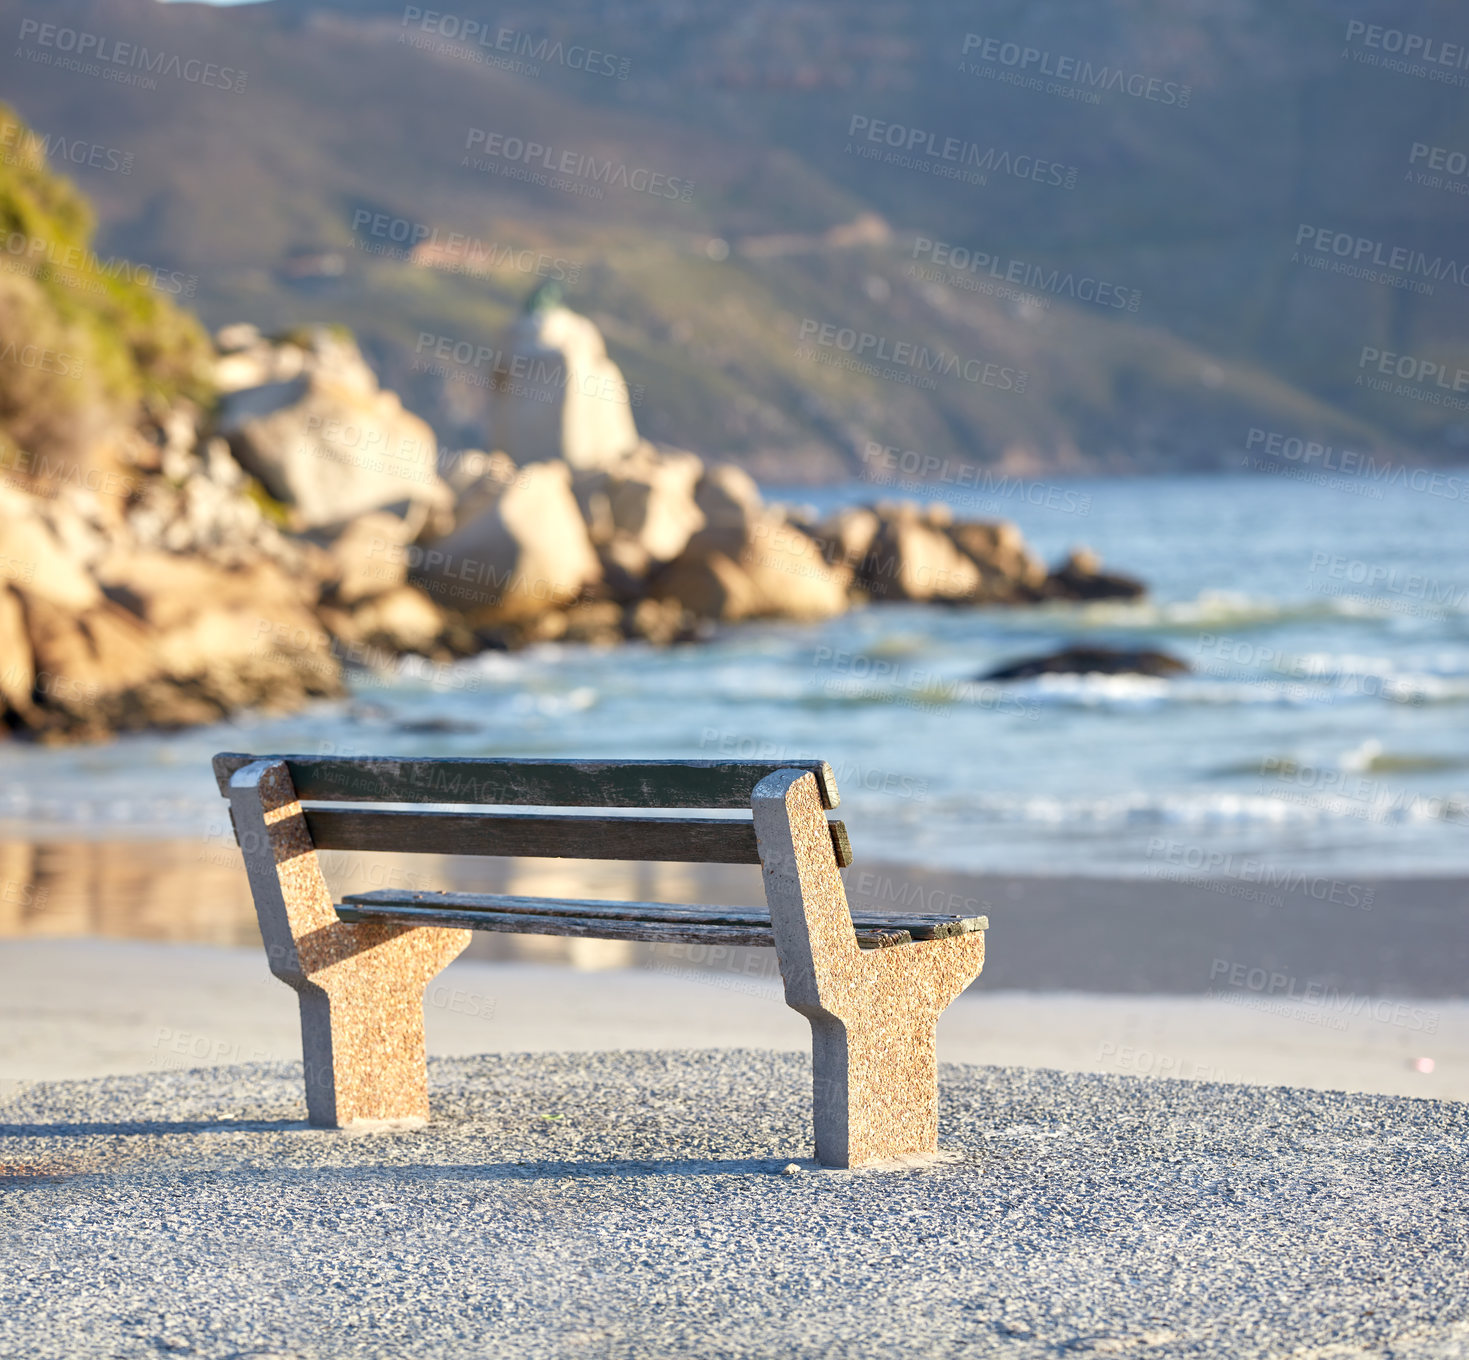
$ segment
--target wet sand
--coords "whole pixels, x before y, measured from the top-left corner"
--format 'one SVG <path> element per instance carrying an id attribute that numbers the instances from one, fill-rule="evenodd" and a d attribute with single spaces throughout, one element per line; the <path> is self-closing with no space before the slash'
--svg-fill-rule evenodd
<path id="1" fill-rule="evenodd" d="M 1469 880 L 1448 878 L 1334 880 L 1318 877 L 1277 886 L 1233 880 L 1106 879 L 969 876 L 904 866 L 857 864 L 844 874 L 853 907 L 917 907 L 990 917 L 984 988 L 1145 995 L 1261 995 L 1291 999 L 1330 993 L 1417 998 L 1469 997 Z M 0 842 L 0 937 L 126 939 L 243 946 L 259 942 L 240 855 L 230 841 Z M 379 886 L 733 904 L 764 903 L 758 869 L 738 866 L 454 858 L 324 853 L 327 876 L 339 892 Z M 655 947 L 611 942 L 479 935 L 468 958 L 564 963 L 581 969 L 666 966 Z M 681 965 L 775 977 L 770 951 L 744 951 L 712 959 L 691 950 Z"/>
<path id="2" fill-rule="evenodd" d="M 856 866 L 846 876 L 853 905 L 926 907 L 989 916 L 988 957 L 981 979 L 946 1015 L 939 1035 L 944 1060 L 1469 1099 L 1469 885 L 1458 879 L 1389 880 L 1356 885 L 1358 904 L 1332 898 L 1319 882 L 1267 890 L 1237 883 L 969 877 L 890 866 Z M 0 845 L 0 992 L 0 1091 L 36 1081 L 299 1057 L 295 998 L 266 971 L 240 859 L 233 845 L 134 841 Z M 774 952 L 483 934 L 428 990 L 430 1051 L 448 1057 L 490 1052 L 754 1046 L 788 1051 L 808 1048 L 808 1025 L 784 1005 Z M 448 888 L 739 904 L 763 900 L 758 871 L 743 867 L 325 855 L 333 887 Z"/>

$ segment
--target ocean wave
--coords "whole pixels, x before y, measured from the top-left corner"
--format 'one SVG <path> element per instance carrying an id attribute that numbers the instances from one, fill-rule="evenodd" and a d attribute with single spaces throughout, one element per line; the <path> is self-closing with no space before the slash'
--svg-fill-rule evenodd
<path id="1" fill-rule="evenodd" d="M 930 797 L 922 810 L 923 820 L 955 819 L 1041 827 L 1094 826 L 1218 828 L 1225 827 L 1334 823 L 1358 821 L 1382 825 L 1444 823 L 1469 826 L 1469 792 L 1432 797 L 1404 792 L 1367 800 L 1306 790 L 1284 790 L 1268 793 L 1236 793 L 1196 790 L 1163 793 L 1136 791 L 1115 794 L 1067 797 L 1034 793 L 988 794 L 962 798 Z"/>

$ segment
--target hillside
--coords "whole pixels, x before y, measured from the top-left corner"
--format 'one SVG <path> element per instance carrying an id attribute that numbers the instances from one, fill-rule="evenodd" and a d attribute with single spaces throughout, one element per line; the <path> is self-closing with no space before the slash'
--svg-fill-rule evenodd
<path id="1" fill-rule="evenodd" d="M 596 320 L 638 397 L 638 425 L 653 439 L 744 462 L 764 476 L 796 480 L 851 473 L 870 442 L 1025 471 L 1121 471 L 1234 466 L 1251 426 L 1438 461 L 1463 457 L 1469 426 L 1433 382 L 1360 384 L 1364 348 L 1469 369 L 1461 287 L 1441 279 L 1422 293 L 1311 268 L 1296 249 L 1303 224 L 1450 259 L 1464 240 L 1465 196 L 1411 180 L 1412 147 L 1469 147 L 1469 111 L 1460 88 L 1367 65 L 1347 23 L 1392 15 L 1390 6 L 1234 2 L 1223 6 L 1008 4 L 987 7 L 982 25 L 961 5 L 807 3 L 708 11 L 651 0 L 558 5 L 554 25 L 537 6 L 458 5 L 447 21 L 387 0 L 282 0 L 230 10 L 132 0 L 3 0 L 0 11 L 21 39 L 9 62 L 7 92 L 41 133 L 130 156 L 129 172 L 77 163 L 74 174 L 98 203 L 102 246 L 188 278 L 208 324 L 247 317 L 270 330 L 320 320 L 351 325 L 381 376 L 452 445 L 482 444 L 492 357 L 447 367 L 420 362 L 439 343 L 490 349 L 527 292 L 546 276 L 564 276 L 570 303 Z M 44 22 L 242 74 L 227 90 L 163 72 L 132 85 L 55 65 L 62 53 L 39 40 Z M 1117 72 L 1121 82 L 1038 79 L 999 58 L 1009 42 L 1043 68 Z M 1416 26 L 1448 42 L 1465 26 L 1448 6 L 1420 5 Z M 933 173 L 950 141 L 982 184 Z M 910 164 L 885 162 L 894 129 Z M 464 41 L 473 22 L 493 41 Z"/>

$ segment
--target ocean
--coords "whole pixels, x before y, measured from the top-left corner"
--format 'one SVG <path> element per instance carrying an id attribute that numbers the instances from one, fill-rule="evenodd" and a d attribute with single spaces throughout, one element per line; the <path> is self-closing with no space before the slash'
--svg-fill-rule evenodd
<path id="1" fill-rule="evenodd" d="M 998 484 L 986 490 L 854 485 L 817 491 L 765 487 L 768 497 L 826 507 L 896 495 L 949 500 L 960 517 L 1013 519 L 1048 561 L 1083 543 L 1152 588 L 1146 602 L 979 609 L 876 605 L 821 625 L 759 624 L 728 627 L 711 642 L 663 649 L 548 646 L 353 678 L 351 695 L 284 718 L 252 716 L 210 728 L 125 737 L 103 745 L 54 749 L 12 743 L 0 750 L 0 838 L 220 836 L 223 813 L 208 761 L 219 750 L 371 754 L 823 758 L 834 766 L 857 859 L 973 872 L 1132 877 L 1412 876 L 1469 873 L 1469 479 L 1457 475 L 1403 486 L 1341 476 L 1322 485 L 1279 477 L 1179 477 Z M 1180 678 L 1054 676 L 1002 686 L 977 679 L 998 663 L 1083 641 L 1166 650 L 1192 667 Z"/>

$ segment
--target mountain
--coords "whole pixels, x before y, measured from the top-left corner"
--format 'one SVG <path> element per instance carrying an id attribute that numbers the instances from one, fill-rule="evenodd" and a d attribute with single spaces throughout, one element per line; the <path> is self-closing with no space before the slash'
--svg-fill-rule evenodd
<path id="1" fill-rule="evenodd" d="M 0 0 L 11 35 L 4 91 L 99 206 L 99 247 L 180 277 L 209 325 L 245 317 L 273 330 L 321 320 L 350 325 L 379 373 L 454 446 L 482 444 L 499 338 L 529 291 L 550 277 L 603 329 L 649 438 L 740 461 L 766 478 L 794 481 L 853 474 L 875 444 L 953 465 L 1045 474 L 1234 467 L 1252 429 L 1426 461 L 1460 460 L 1469 445 L 1466 210 L 1469 72 L 1452 65 L 1469 23 L 1448 4 L 1208 3 L 935 3 L 817 0 L 720 8 L 657 0 L 570 0 L 555 7 L 457 3 L 451 12 L 378 0 L 284 0 L 233 8 L 127 0 Z M 1386 261 L 1387 283 L 1360 276 Z M 1417 61 L 1391 55 L 1411 38 Z"/>

